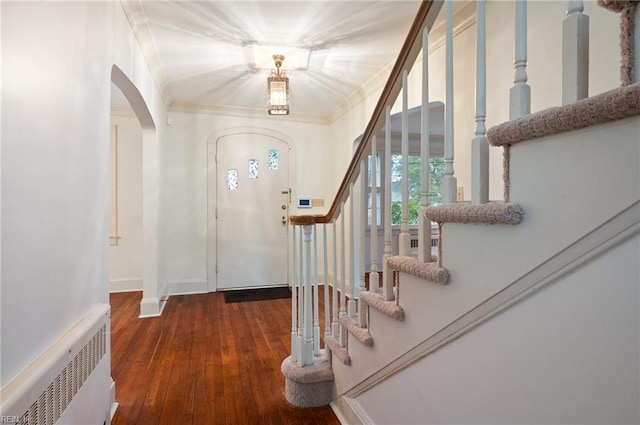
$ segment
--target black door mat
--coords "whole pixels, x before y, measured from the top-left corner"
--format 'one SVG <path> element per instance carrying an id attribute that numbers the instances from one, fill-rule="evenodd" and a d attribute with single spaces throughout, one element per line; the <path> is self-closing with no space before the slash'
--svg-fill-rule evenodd
<path id="1" fill-rule="evenodd" d="M 291 298 L 291 292 L 289 287 L 275 287 L 271 288 L 264 288 L 241 290 L 224 291 L 224 298 L 226 303 L 250 301 L 269 300 L 285 298 Z"/>

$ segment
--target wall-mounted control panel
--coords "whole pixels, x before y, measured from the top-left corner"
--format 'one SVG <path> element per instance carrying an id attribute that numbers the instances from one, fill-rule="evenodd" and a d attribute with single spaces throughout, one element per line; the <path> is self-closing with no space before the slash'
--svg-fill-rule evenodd
<path id="1" fill-rule="evenodd" d="M 299 198 L 298 201 L 298 208 L 311 208 L 312 206 L 312 202 L 310 198 Z"/>

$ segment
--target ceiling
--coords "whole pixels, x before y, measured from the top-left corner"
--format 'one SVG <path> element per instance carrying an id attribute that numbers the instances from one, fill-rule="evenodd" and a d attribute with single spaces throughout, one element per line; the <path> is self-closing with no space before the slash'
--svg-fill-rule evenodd
<path id="1" fill-rule="evenodd" d="M 122 3 L 168 108 L 174 111 L 207 112 L 231 111 L 235 114 L 267 117 L 266 79 L 273 67 L 270 56 L 277 53 L 285 54 L 283 67 L 290 79 L 292 116 L 271 118 L 330 122 L 349 107 L 382 88 L 420 5 L 420 1 L 371 1 L 367 0 L 307 1 L 276 1 L 254 0 L 228 1 L 197 1 L 135 0 Z M 302 59 L 297 64 L 293 61 L 296 48 L 302 52 Z M 267 57 L 266 61 L 260 59 L 260 54 Z"/>

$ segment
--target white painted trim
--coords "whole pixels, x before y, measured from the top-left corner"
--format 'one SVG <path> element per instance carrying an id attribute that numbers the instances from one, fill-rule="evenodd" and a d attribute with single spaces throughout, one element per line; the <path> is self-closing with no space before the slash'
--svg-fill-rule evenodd
<path id="1" fill-rule="evenodd" d="M 178 295 L 197 294 L 208 293 L 208 282 L 206 278 L 200 279 L 186 279 L 178 281 L 169 281 L 166 286 L 168 295 Z"/>
<path id="2" fill-rule="evenodd" d="M 466 2 L 454 2 L 453 23 L 453 37 L 457 36 L 476 23 L 476 5 L 474 1 L 467 0 Z M 429 43 L 428 50 L 429 54 L 444 46 L 446 41 L 445 32 L 446 22 L 444 19 L 437 24 L 436 24 L 430 29 L 429 34 L 430 41 Z M 417 57 L 416 62 L 421 61 L 423 53 L 421 52 Z"/>
<path id="3" fill-rule="evenodd" d="M 329 125 L 327 117 L 317 115 L 292 113 L 286 116 L 270 117 L 265 109 L 258 109 L 209 105 L 201 105 L 173 102 L 169 108 L 169 112 L 175 112 L 195 114 L 201 114 L 221 116 L 227 116 L 262 119 L 277 119 L 278 121 L 297 122 L 312 124 Z"/>
<path id="4" fill-rule="evenodd" d="M 95 367 L 89 378 L 100 375 L 99 368 L 110 370 L 109 360 L 110 354 L 110 326 L 111 308 L 109 304 L 100 303 L 93 305 L 87 315 L 74 324 L 59 338 L 13 379 L 0 389 L 0 409 L 1 415 L 22 415 L 32 404 L 66 366 L 70 359 L 77 355 L 102 326 L 106 326 L 106 353 Z M 73 404 L 69 403 L 64 414 L 72 409 Z M 80 391 L 73 397 L 80 396 Z M 83 393 L 88 390 L 82 389 Z"/>
<path id="5" fill-rule="evenodd" d="M 291 191 L 290 199 L 297 199 L 296 178 L 297 151 L 295 141 L 289 135 L 267 128 L 251 126 L 241 126 L 222 129 L 210 133 L 207 139 L 207 237 L 206 253 L 208 286 L 208 292 L 217 292 L 217 284 L 216 261 L 211 261 L 211 245 L 215 246 L 217 242 L 217 219 L 210 216 L 211 210 L 215 210 L 217 194 L 216 167 L 210 167 L 209 159 L 211 154 L 215 155 L 218 140 L 223 137 L 240 134 L 258 134 L 274 138 L 283 141 L 289 148 L 288 180 Z M 292 231 L 288 228 L 287 239 L 287 262 L 287 285 L 291 286 L 294 274 L 291 256 L 291 241 Z M 294 204 L 290 203 L 287 215 L 291 215 Z"/>
<path id="6" fill-rule="evenodd" d="M 161 315 L 162 309 L 160 305 L 160 300 L 156 297 L 151 297 L 149 298 L 142 298 L 140 305 L 140 313 L 139 318 L 157 317 Z"/>
<path id="7" fill-rule="evenodd" d="M 141 0 L 134 1 L 119 1 L 122 7 L 128 22 L 152 76 L 153 80 L 165 106 L 171 104 L 171 100 L 163 89 L 167 86 L 168 81 L 154 40 L 148 22 Z"/>
<path id="8" fill-rule="evenodd" d="M 368 416 L 358 401 L 352 398 L 344 396 L 341 396 L 332 402 L 330 406 L 337 417 L 341 424 L 358 425 L 373 425 L 374 423 L 372 419 Z"/>
<path id="9" fill-rule="evenodd" d="M 115 381 L 112 381 L 110 389 L 110 398 L 111 402 L 110 413 L 110 419 L 113 420 L 117 411 L 119 404 L 116 400 L 115 398 L 116 390 L 116 385 Z"/>
<path id="10" fill-rule="evenodd" d="M 109 282 L 110 293 L 130 292 L 139 291 L 143 291 L 143 281 L 142 277 L 133 277 L 129 278 L 125 278 L 111 279 Z"/>
<path id="11" fill-rule="evenodd" d="M 640 232 L 640 200 L 636 202 L 612 218 L 522 276 L 488 299 L 393 361 L 344 393 L 345 397 L 356 397 L 375 385 L 462 336 L 476 327 L 574 270 Z"/>

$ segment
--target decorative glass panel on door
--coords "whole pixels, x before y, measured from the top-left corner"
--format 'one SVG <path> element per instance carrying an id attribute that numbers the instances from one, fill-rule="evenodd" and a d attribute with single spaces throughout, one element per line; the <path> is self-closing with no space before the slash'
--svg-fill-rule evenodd
<path id="1" fill-rule="evenodd" d="M 238 174 L 237 170 L 233 169 L 229 169 L 231 170 L 228 170 L 228 189 L 231 190 L 238 190 Z"/>
<path id="2" fill-rule="evenodd" d="M 249 159 L 248 164 L 249 162 L 249 179 L 257 179 L 258 177 L 258 160 L 256 159 Z"/>
<path id="3" fill-rule="evenodd" d="M 277 170 L 278 168 L 278 151 L 274 149 L 270 149 L 269 152 L 268 169 L 271 170 Z"/>

